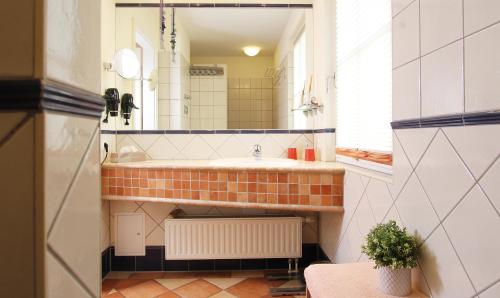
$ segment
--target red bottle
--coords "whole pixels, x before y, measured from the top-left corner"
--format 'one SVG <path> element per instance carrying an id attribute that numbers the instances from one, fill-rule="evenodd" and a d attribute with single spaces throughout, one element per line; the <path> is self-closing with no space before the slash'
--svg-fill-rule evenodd
<path id="1" fill-rule="evenodd" d="M 305 158 L 303 158 L 307 161 L 315 161 L 315 152 L 314 148 L 306 148 L 305 151 Z"/>

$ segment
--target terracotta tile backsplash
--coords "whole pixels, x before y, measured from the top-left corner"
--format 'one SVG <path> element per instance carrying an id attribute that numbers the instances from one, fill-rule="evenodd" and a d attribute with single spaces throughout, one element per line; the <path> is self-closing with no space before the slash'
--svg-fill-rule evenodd
<path id="1" fill-rule="evenodd" d="M 236 202 L 255 204 L 272 204 L 295 205 L 324 206 L 343 206 L 343 173 L 313 173 L 261 171 L 257 172 L 249 171 L 188 170 L 170 169 L 136 169 L 105 167 L 102 171 L 102 195 L 136 197 L 202 200 Z"/>

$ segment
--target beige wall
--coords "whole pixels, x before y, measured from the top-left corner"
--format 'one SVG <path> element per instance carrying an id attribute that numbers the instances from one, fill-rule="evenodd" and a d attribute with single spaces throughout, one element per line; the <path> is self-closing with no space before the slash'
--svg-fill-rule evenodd
<path id="1" fill-rule="evenodd" d="M 0 48 L 0 77 L 31 77 L 35 76 L 35 64 L 42 61 L 35 61 L 35 55 L 41 51 L 35 48 L 35 43 L 40 47 L 40 43 L 41 39 L 35 40 L 37 34 L 36 27 L 38 29 L 41 21 L 39 18 L 41 8 L 36 9 L 33 0 L 20 0 L 18 1 L 8 1 L 3 3 L 2 12 L 2 16 L 0 19 L 0 33 L 4 42 Z M 37 76 L 41 75 L 38 72 Z"/>
<path id="2" fill-rule="evenodd" d="M 45 10 L 44 25 L 45 31 L 44 60 L 46 77 L 50 79 L 66 83 L 96 93 L 100 93 L 101 89 L 101 49 L 100 44 L 101 40 L 100 19 L 101 6 L 99 1 L 81 1 L 45 0 Z"/>
<path id="3" fill-rule="evenodd" d="M 0 112 L 0 140 L 7 138 L 4 143 L 0 145 L 0 169 L 0 188 L 2 192 L 2 204 L 6 211 L 0 218 L 0 234 L 5 240 L 0 249 L 0 262 L 3 269 L 0 272 L 0 296 L 17 298 L 28 297 L 34 297 L 35 290 L 33 286 L 35 282 L 35 226 L 34 210 L 35 206 L 35 187 L 36 183 L 34 178 L 35 158 L 35 117 L 24 112 Z M 21 147 L 23 154 L 18 154 Z"/>

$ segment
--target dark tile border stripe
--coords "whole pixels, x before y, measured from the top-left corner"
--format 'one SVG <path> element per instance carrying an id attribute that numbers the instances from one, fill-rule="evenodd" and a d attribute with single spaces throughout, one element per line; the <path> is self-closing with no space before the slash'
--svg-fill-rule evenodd
<path id="1" fill-rule="evenodd" d="M 450 115 L 432 117 L 428 117 L 419 119 L 411 119 L 407 120 L 395 121 L 391 122 L 392 129 L 406 129 L 415 128 L 438 127 L 463 126 L 477 125 L 500 124 L 500 111 L 492 111 L 490 112 L 483 112 L 469 113 Z"/>
<path id="2" fill-rule="evenodd" d="M 47 80 L 38 80 L 28 79 L 26 80 L 0 80 L 0 110 L 27 110 L 38 111 L 47 110 L 93 117 L 100 118 L 103 110 L 105 102 L 101 96 L 85 90 L 61 83 Z"/>
<path id="3" fill-rule="evenodd" d="M 335 133 L 335 128 L 326 128 L 322 129 L 294 129 L 290 130 L 282 129 L 241 129 L 213 130 L 146 130 L 101 130 L 101 134 L 116 134 L 120 135 L 129 134 L 302 134 L 325 133 Z"/>
<path id="4" fill-rule="evenodd" d="M 111 270 L 111 247 L 109 247 L 101 253 L 101 264 L 102 270 L 101 275 L 101 279 L 104 279 L 106 276 Z"/>
<path id="5" fill-rule="evenodd" d="M 102 279 L 111 271 L 128 271 L 132 272 L 139 271 L 205 271 L 228 270 L 249 270 L 284 269 L 288 269 L 288 259 L 284 258 L 254 259 L 236 259 L 194 260 L 164 260 L 164 246 L 146 246 L 146 256 L 114 256 L 114 247 L 108 247 L 102 254 Z M 302 243 L 302 258 L 299 259 L 299 264 L 302 269 L 314 262 L 329 261 L 319 245 L 315 243 Z"/>
<path id="6" fill-rule="evenodd" d="M 313 4 L 291 4 L 269 3 L 164 3 L 164 7 L 183 8 L 288 8 L 309 9 L 313 8 Z M 121 8 L 145 8 L 158 7 L 161 5 L 158 3 L 116 3 L 114 7 Z"/>

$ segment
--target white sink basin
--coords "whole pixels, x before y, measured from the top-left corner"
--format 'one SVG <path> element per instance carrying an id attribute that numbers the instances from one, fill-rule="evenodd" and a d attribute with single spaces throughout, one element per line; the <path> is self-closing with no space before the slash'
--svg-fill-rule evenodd
<path id="1" fill-rule="evenodd" d="M 220 159 L 210 161 L 210 164 L 214 166 L 227 166 L 258 167 L 289 167 L 297 165 L 299 163 L 295 160 L 290 159 L 274 158 L 263 158 L 259 160 L 252 158 L 226 158 Z"/>

